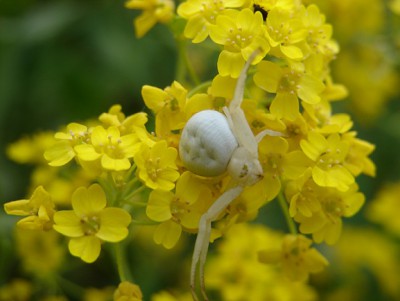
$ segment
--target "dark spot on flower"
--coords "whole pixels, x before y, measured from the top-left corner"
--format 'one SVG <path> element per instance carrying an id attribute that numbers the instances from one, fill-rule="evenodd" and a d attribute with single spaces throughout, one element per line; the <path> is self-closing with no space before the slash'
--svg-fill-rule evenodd
<path id="1" fill-rule="evenodd" d="M 261 6 L 257 4 L 253 4 L 253 8 L 254 12 L 255 12 L 259 11 L 262 15 L 264 22 L 267 18 L 268 16 L 268 11 L 267 11 Z"/>

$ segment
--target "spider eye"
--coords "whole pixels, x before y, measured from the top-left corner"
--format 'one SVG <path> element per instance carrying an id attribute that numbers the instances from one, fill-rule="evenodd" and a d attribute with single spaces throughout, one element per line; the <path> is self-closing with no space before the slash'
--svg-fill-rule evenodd
<path id="1" fill-rule="evenodd" d="M 257 11 L 261 13 L 264 21 L 267 19 L 268 15 L 268 11 L 263 8 L 263 7 L 258 4 L 253 4 L 253 8 L 254 12 L 258 12 Z"/>

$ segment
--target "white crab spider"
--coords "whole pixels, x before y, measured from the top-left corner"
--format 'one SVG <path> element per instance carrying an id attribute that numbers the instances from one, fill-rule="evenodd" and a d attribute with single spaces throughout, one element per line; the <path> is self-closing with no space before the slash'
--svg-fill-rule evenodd
<path id="1" fill-rule="evenodd" d="M 199 263 L 199 270 L 201 291 L 205 300 L 208 300 L 205 290 L 204 279 L 204 266 L 207 254 L 211 232 L 211 224 L 243 190 L 245 186 L 253 185 L 263 178 L 263 171 L 258 158 L 258 144 L 265 135 L 278 136 L 283 134 L 269 130 L 265 130 L 254 136 L 241 108 L 246 80 L 247 70 L 259 51 L 255 51 L 246 63 L 237 81 L 233 98 L 229 106 L 223 108 L 224 114 L 210 110 L 201 111 L 192 116 L 183 129 L 179 147 L 180 156 L 186 168 L 195 174 L 208 177 L 215 176 L 228 172 L 232 179 L 231 188 L 225 191 L 200 218 L 197 237 L 192 258 L 190 281 L 193 299 L 198 300 L 195 291 L 196 268 Z"/>

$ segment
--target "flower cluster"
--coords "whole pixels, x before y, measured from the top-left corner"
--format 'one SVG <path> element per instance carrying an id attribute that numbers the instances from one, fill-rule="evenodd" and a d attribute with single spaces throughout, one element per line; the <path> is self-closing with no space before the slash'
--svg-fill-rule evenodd
<path id="1" fill-rule="evenodd" d="M 228 171 L 216 177 L 200 176 L 188 170 L 180 159 L 179 146 L 186 123 L 195 113 L 205 110 L 223 111 L 231 102 L 243 66 L 252 57 L 252 65 L 241 109 L 254 137 L 266 130 L 280 132 L 279 136 L 263 136 L 258 145 L 258 157 L 263 173 L 256 184 L 248 186 L 218 215 L 211 231 L 211 241 L 226 235 L 225 245 L 221 245 L 223 258 L 211 266 L 210 279 L 205 278 L 211 288 L 223 287 L 222 295 L 228 300 L 261 300 L 267 284 L 272 283 L 277 292 L 268 290 L 268 294 L 279 294 L 279 287 L 290 287 L 291 300 L 300 290 L 305 300 L 313 300 L 314 292 L 303 283 L 311 273 L 320 272 L 329 262 L 312 244 L 335 244 L 341 235 L 343 219 L 357 214 L 365 199 L 355 180 L 361 174 L 375 176 L 375 165 L 369 158 L 375 146 L 357 137 L 350 115 L 333 112 L 332 103 L 346 96 L 346 89 L 331 78 L 330 64 L 337 56 L 339 47 L 332 37 L 332 28 L 316 5 L 305 5 L 296 0 L 190 0 L 181 2 L 175 14 L 173 1 L 129 0 L 126 7 L 143 11 L 135 21 L 136 35 L 142 37 L 157 23 L 181 22 L 181 26 L 174 26 L 177 38 L 199 44 L 207 40 L 219 49 L 215 77 L 200 84 L 187 73 L 164 89 L 146 85 L 141 90 L 144 103 L 154 116 L 155 125 L 147 125 L 147 114 L 140 112 L 126 117 L 118 104 L 97 119 L 83 124 L 71 123 L 54 135 L 54 141 L 45 146 L 44 159 L 56 170 L 68 170 L 72 179 L 62 202 L 51 185 L 60 178 L 61 172 L 34 190 L 31 198 L 7 203 L 4 210 L 9 214 L 26 216 L 17 223 L 20 227 L 39 230 L 53 230 L 69 238 L 68 248 L 71 254 L 90 264 L 99 258 L 102 244 L 123 242 L 135 224 L 152 224 L 154 242 L 170 249 L 176 245 L 184 233 L 200 233 L 199 222 L 216 200 L 236 184 Z M 261 207 L 276 198 L 286 216 L 290 234 L 277 234 L 261 228 L 234 225 L 257 218 Z M 114 295 L 114 300 L 141 300 L 143 295 L 135 285 L 123 282 Z M 247 279 L 233 279 L 240 268 Z M 236 254 L 229 254 L 228 249 L 237 251 L 241 259 Z M 19 153 L 15 145 L 12 153 Z M 301 282 L 291 284 L 288 279 Z"/>

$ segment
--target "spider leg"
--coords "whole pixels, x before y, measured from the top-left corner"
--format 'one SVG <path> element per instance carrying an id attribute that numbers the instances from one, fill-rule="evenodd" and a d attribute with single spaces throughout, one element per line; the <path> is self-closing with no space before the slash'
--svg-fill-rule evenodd
<path id="1" fill-rule="evenodd" d="M 266 129 L 262 131 L 255 136 L 257 143 L 261 142 L 261 141 L 264 137 L 268 135 L 269 136 L 273 136 L 282 137 L 285 135 L 280 132 L 275 131 Z"/>
<path id="2" fill-rule="evenodd" d="M 241 104 L 243 100 L 244 91 L 246 82 L 247 72 L 251 64 L 254 60 L 256 56 L 260 53 L 261 49 L 256 49 L 250 56 L 246 62 L 241 72 L 237 81 L 232 101 L 230 102 L 229 109 L 231 111 L 237 108 L 240 108 Z"/>
<path id="3" fill-rule="evenodd" d="M 208 299 L 205 291 L 204 276 L 204 267 L 208 251 L 209 243 L 211 232 L 211 223 L 218 218 L 218 217 L 233 200 L 240 195 L 243 190 L 243 186 L 238 186 L 224 192 L 210 207 L 205 214 L 204 213 L 199 222 L 198 233 L 196 240 L 192 259 L 191 272 L 191 278 L 190 282 L 192 293 L 193 299 L 197 301 L 198 299 L 195 290 L 195 286 L 197 265 L 199 264 L 199 271 L 201 291 L 205 301 L 209 300 Z"/>

